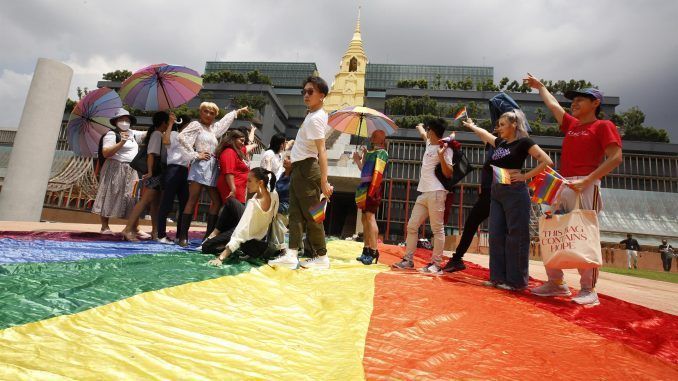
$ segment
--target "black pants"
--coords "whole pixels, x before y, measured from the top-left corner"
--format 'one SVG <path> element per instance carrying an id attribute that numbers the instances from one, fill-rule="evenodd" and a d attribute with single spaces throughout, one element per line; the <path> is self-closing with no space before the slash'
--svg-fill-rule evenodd
<path id="1" fill-rule="evenodd" d="M 202 253 L 216 254 L 220 254 L 224 249 L 228 243 L 244 212 L 245 206 L 233 197 L 227 199 L 223 206 L 216 225 L 216 229 L 221 233 L 203 243 L 202 248 Z"/>
<path id="2" fill-rule="evenodd" d="M 661 257 L 664 271 L 670 272 L 669 271 L 671 270 L 673 257 L 671 254 L 667 253 L 661 253 Z"/>
<path id="3" fill-rule="evenodd" d="M 488 218 L 490 213 L 491 193 L 489 189 L 485 190 L 482 190 L 477 201 L 474 205 L 464 224 L 462 236 L 455 250 L 455 253 L 452 258 L 456 260 L 461 260 L 468 249 L 475 235 L 480 224 Z"/>
<path id="4" fill-rule="evenodd" d="M 168 214 L 172 211 L 174 203 L 175 196 L 179 198 L 179 210 L 177 224 L 179 226 L 181 215 L 183 212 L 189 196 L 189 192 L 187 179 L 188 173 L 188 168 L 180 165 L 168 165 L 163 174 L 163 190 L 157 220 L 158 238 L 166 237 L 166 219 Z"/>

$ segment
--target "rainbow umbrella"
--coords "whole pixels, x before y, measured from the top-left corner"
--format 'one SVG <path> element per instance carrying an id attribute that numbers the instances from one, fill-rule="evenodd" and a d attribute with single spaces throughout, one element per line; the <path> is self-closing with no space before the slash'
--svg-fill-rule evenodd
<path id="1" fill-rule="evenodd" d="M 113 129 L 109 121 L 114 115 L 116 111 L 122 107 L 122 101 L 116 92 L 108 88 L 104 87 L 90 92 L 78 102 L 71 113 L 67 127 L 67 138 L 72 151 L 78 155 L 86 157 L 95 157 L 98 152 L 98 146 L 101 136 Z"/>
<path id="2" fill-rule="evenodd" d="M 336 111 L 331 114 L 328 119 L 328 124 L 333 128 L 341 132 L 368 138 L 375 130 L 382 130 L 388 135 L 394 134 L 398 127 L 388 116 L 376 110 L 367 107 L 359 106 L 350 106 Z"/>
<path id="3" fill-rule="evenodd" d="M 124 103 L 132 107 L 148 111 L 155 111 L 172 109 L 185 103 L 195 97 L 202 87 L 202 79 L 197 72 L 188 67 L 164 64 L 154 64 L 139 70 L 123 82 L 119 93 Z"/>

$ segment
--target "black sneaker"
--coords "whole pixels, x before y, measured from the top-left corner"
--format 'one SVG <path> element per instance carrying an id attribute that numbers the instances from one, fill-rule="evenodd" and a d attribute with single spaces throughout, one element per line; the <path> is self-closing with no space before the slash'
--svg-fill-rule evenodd
<path id="1" fill-rule="evenodd" d="M 463 260 L 459 259 L 454 259 L 454 258 L 449 260 L 447 264 L 443 267 L 442 271 L 448 273 L 465 270 L 466 268 L 465 263 L 464 265 Z"/>

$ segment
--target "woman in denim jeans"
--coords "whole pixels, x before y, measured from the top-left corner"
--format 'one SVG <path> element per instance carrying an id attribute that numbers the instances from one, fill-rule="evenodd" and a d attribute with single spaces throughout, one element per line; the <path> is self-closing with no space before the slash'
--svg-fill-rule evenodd
<path id="1" fill-rule="evenodd" d="M 490 165 L 509 170 L 511 184 L 502 184 L 495 181 L 492 185 L 491 195 L 489 237 L 490 261 L 490 281 L 484 285 L 510 290 L 520 290 L 526 288 L 528 280 L 530 204 L 529 195 L 525 181 L 539 173 L 553 163 L 547 154 L 529 137 L 525 127 L 525 116 L 519 109 L 502 114 L 498 122 L 498 137 L 477 126 L 470 119 L 462 123 L 486 143 L 492 145 L 495 149 L 489 161 Z M 520 173 L 528 154 L 538 161 L 539 165 L 526 173 Z"/>

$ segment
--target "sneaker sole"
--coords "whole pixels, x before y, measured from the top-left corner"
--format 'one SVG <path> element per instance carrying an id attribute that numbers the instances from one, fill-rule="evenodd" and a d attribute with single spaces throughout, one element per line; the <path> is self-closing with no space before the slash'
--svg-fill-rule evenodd
<path id="1" fill-rule="evenodd" d="M 537 293 L 530 291 L 531 294 L 536 296 L 545 297 L 568 297 L 572 295 L 572 293 L 571 292 L 563 293 Z"/>
<path id="2" fill-rule="evenodd" d="M 600 305 L 600 302 L 598 301 L 596 301 L 592 303 L 580 303 L 574 300 L 572 300 L 572 302 L 581 306 L 586 307 L 594 307 Z"/>
<path id="3" fill-rule="evenodd" d="M 298 263 L 295 265 L 291 264 L 287 264 L 278 263 L 274 264 L 267 264 L 271 267 L 275 268 L 279 267 L 286 268 L 292 270 L 296 270 L 300 268 L 300 266 Z"/>

